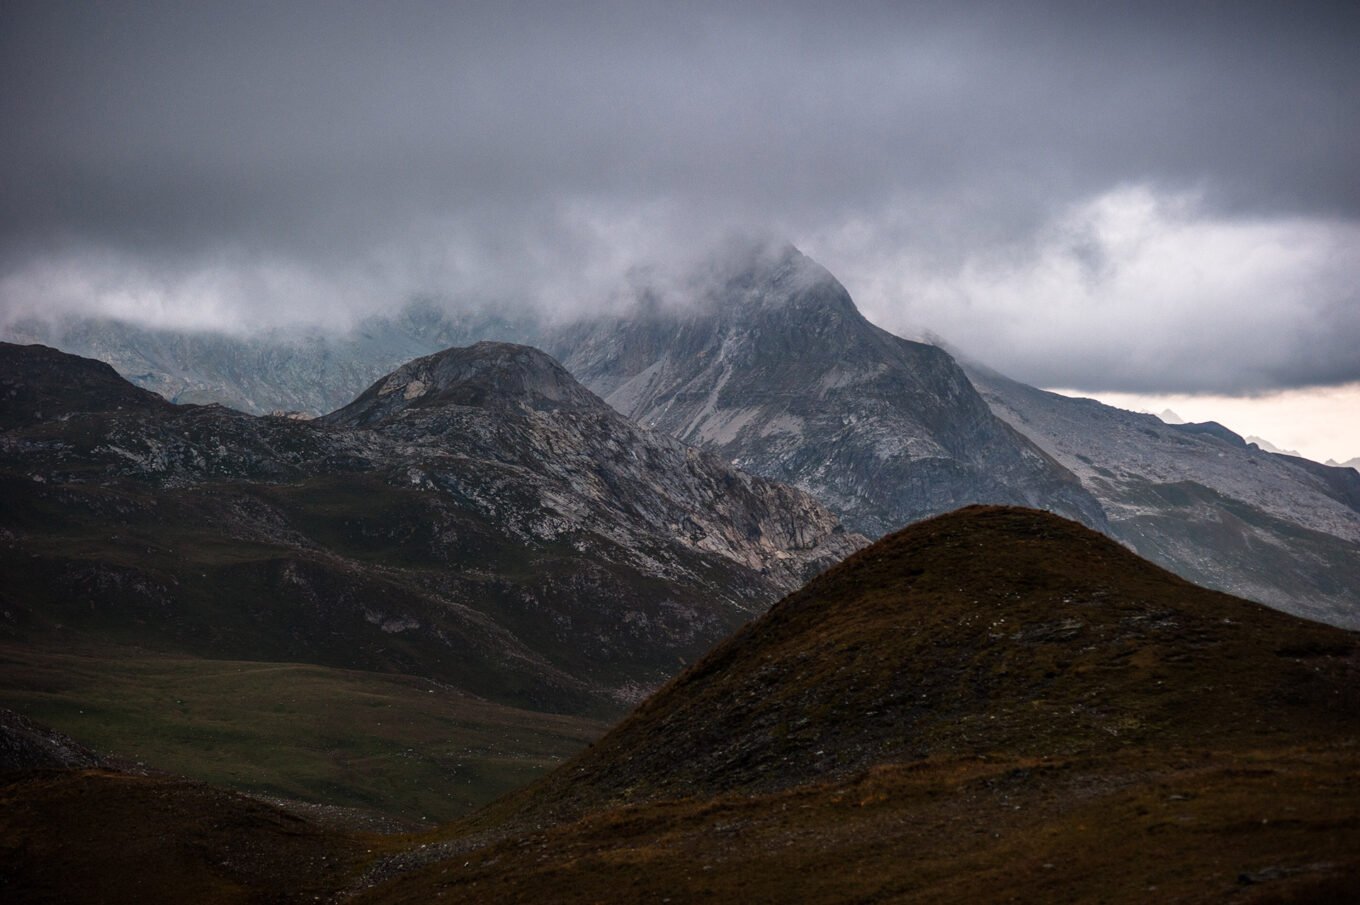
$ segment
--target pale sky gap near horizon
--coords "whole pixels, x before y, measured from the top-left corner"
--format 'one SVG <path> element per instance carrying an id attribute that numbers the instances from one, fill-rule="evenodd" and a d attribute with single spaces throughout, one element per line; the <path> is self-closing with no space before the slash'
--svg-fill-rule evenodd
<path id="1" fill-rule="evenodd" d="M 1315 461 L 1345 463 L 1360 456 L 1360 416 L 1360 386 L 1360 382 L 1336 387 L 1283 391 L 1258 397 L 1235 397 L 1214 395 L 1094 393 L 1068 389 L 1051 389 L 1063 395 L 1092 398 L 1123 409 L 1157 415 L 1169 410 L 1188 422 L 1217 421 L 1245 438 L 1258 437 L 1283 450 L 1296 452 Z"/>
<path id="2" fill-rule="evenodd" d="M 841 279 L 870 320 L 908 337 L 934 339 L 1021 381 L 1223 424 L 1320 459 L 1360 455 L 1360 4 L 1202 0 L 1131 5 L 1066 2 L 627 3 L 459 2 L 79 2 L 7 0 L 0 16 L 0 321 L 27 315 L 113 315 L 156 326 L 249 331 L 287 324 L 341 326 L 423 295 L 458 305 L 523 305 L 554 313 L 591 310 L 644 274 L 673 272 L 737 235 L 790 240 Z"/>

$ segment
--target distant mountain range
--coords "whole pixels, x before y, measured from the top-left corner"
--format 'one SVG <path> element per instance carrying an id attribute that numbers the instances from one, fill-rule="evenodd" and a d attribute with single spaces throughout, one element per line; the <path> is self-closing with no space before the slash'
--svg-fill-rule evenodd
<path id="1" fill-rule="evenodd" d="M 1254 444 L 1266 452 L 1298 458 L 1306 458 L 1299 451 L 1280 448 L 1264 438 L 1249 434 L 1244 440 L 1249 444 Z M 1330 467 L 1360 469 L 1360 456 L 1343 462 L 1329 458 L 1324 464 Z"/>
<path id="2" fill-rule="evenodd" d="M 524 341 L 534 336 L 533 322 L 480 313 L 450 313 L 430 302 L 412 302 L 393 315 L 372 317 L 345 331 L 305 330 L 273 330 L 252 336 L 149 328 L 113 319 L 66 318 L 54 321 L 28 319 L 4 325 L 0 338 L 18 344 L 41 344 L 109 363 L 129 381 L 177 403 L 219 404 L 254 415 L 293 411 L 316 416 L 344 406 L 376 380 L 411 359 L 482 340 Z"/>
<path id="3" fill-rule="evenodd" d="M 1244 441 L 1250 444 L 1254 444 L 1264 451 L 1275 454 L 1303 458 L 1302 454 L 1295 450 L 1284 449 L 1277 446 L 1264 438 L 1254 435 L 1248 435 Z M 1338 463 L 1332 462 L 1326 463 L 1334 466 Z"/>
<path id="4" fill-rule="evenodd" d="M 1146 557 L 1195 582 L 1333 624 L 1360 628 L 1360 475 L 1351 470 L 1325 466 L 1306 459 L 1262 451 L 1217 423 L 1167 424 L 1155 416 L 1132 413 L 1088 399 L 1075 399 L 1025 386 L 980 366 L 969 366 L 969 375 L 995 412 L 1076 475 L 1101 504 L 1109 520 L 1109 533 Z"/>
<path id="5" fill-rule="evenodd" d="M 0 630 L 6 638 L 62 645 L 115 642 L 210 657 L 291 661 L 423 676 L 505 704 L 549 712 L 615 714 L 805 578 L 864 544 L 806 493 L 733 470 L 718 459 L 635 425 L 604 404 L 543 353 L 521 346 L 485 343 L 413 361 L 328 418 L 306 421 L 248 415 L 218 406 L 175 405 L 127 383 L 107 365 L 42 347 L 0 344 L 0 564 L 8 577 L 0 597 Z"/>
<path id="6" fill-rule="evenodd" d="M 745 471 L 795 486 L 818 498 L 849 528 L 874 538 L 920 518 L 972 503 L 1021 504 L 1055 511 L 1116 537 L 1142 554 L 1195 581 L 1323 621 L 1360 626 L 1360 485 L 1355 471 L 1262 452 L 1219 425 L 1174 425 L 1086 401 L 1064 400 L 971 364 L 965 370 L 939 347 L 905 341 L 866 322 L 835 278 L 791 247 L 775 247 L 730 259 L 679 291 L 656 297 L 643 293 L 633 311 L 559 326 L 483 314 L 448 316 L 426 303 L 341 336 L 231 338 L 156 331 L 105 322 L 21 325 L 24 336 L 111 362 L 132 380 L 180 398 L 215 399 L 253 411 L 300 409 L 315 414 L 331 410 L 410 357 L 486 337 L 528 343 L 548 351 L 587 387 L 631 419 L 717 455 Z"/>

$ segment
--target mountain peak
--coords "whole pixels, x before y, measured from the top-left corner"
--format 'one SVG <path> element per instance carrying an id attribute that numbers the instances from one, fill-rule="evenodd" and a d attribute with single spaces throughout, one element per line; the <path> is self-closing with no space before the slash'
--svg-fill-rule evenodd
<path id="1" fill-rule="evenodd" d="M 76 412 L 102 412 L 128 409 L 145 410 L 165 407 L 170 404 L 155 394 L 130 385 L 107 363 L 64 353 L 44 345 L 21 345 L 0 342 L 0 428 L 14 427 L 52 419 Z"/>
<path id="2" fill-rule="evenodd" d="M 800 324 L 817 321 L 826 326 L 833 320 L 840 320 L 856 328 L 871 329 L 854 304 L 848 292 L 830 271 L 788 243 L 769 243 L 723 257 L 716 262 L 708 301 L 712 311 L 724 320 L 790 321 Z"/>
<path id="3" fill-rule="evenodd" d="M 604 408 L 604 403 L 583 387 L 554 359 L 534 347 L 502 342 L 482 341 L 467 347 L 455 347 L 411 361 L 375 383 L 350 404 L 326 417 L 330 421 L 364 427 L 408 409 L 459 406 L 483 408 L 516 407 L 539 410 Z"/>
<path id="4" fill-rule="evenodd" d="M 877 536 L 912 520 L 974 502 L 1042 505 L 1101 527 L 1106 519 L 1095 500 L 1063 469 L 997 419 L 947 351 L 899 338 L 871 324 L 859 313 L 846 289 L 824 268 L 788 245 L 733 255 L 718 263 L 689 306 L 657 307 L 643 315 L 586 323 L 557 337 L 550 346 L 585 384 L 628 417 L 713 453 L 747 471 L 813 492 L 858 531 Z"/>

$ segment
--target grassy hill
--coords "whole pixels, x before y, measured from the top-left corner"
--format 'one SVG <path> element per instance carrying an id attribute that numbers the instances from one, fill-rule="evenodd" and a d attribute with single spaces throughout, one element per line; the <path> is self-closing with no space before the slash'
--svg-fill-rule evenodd
<path id="1" fill-rule="evenodd" d="M 1343 901 L 1360 886 L 1360 645 L 1355 635 L 1191 585 L 1075 523 L 1032 510 L 972 507 L 912 526 L 860 552 L 790 596 L 668 685 L 598 743 L 548 777 L 435 837 L 446 854 L 369 891 L 367 901 L 533 901 L 551 893 L 555 901 L 1148 901 Z"/>

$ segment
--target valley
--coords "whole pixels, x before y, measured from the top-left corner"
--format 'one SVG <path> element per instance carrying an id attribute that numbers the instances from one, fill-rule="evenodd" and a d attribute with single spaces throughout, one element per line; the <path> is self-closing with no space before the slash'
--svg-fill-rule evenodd
<path id="1" fill-rule="evenodd" d="M 259 795 L 359 809 L 409 828 L 459 817 L 536 778 L 605 732 L 607 722 L 498 705 L 428 678 L 322 667 L 315 664 L 198 658 L 110 646 L 86 649 L 0 643 L 0 705 L 52 727 L 101 752 L 111 752 L 150 769 Z"/>

